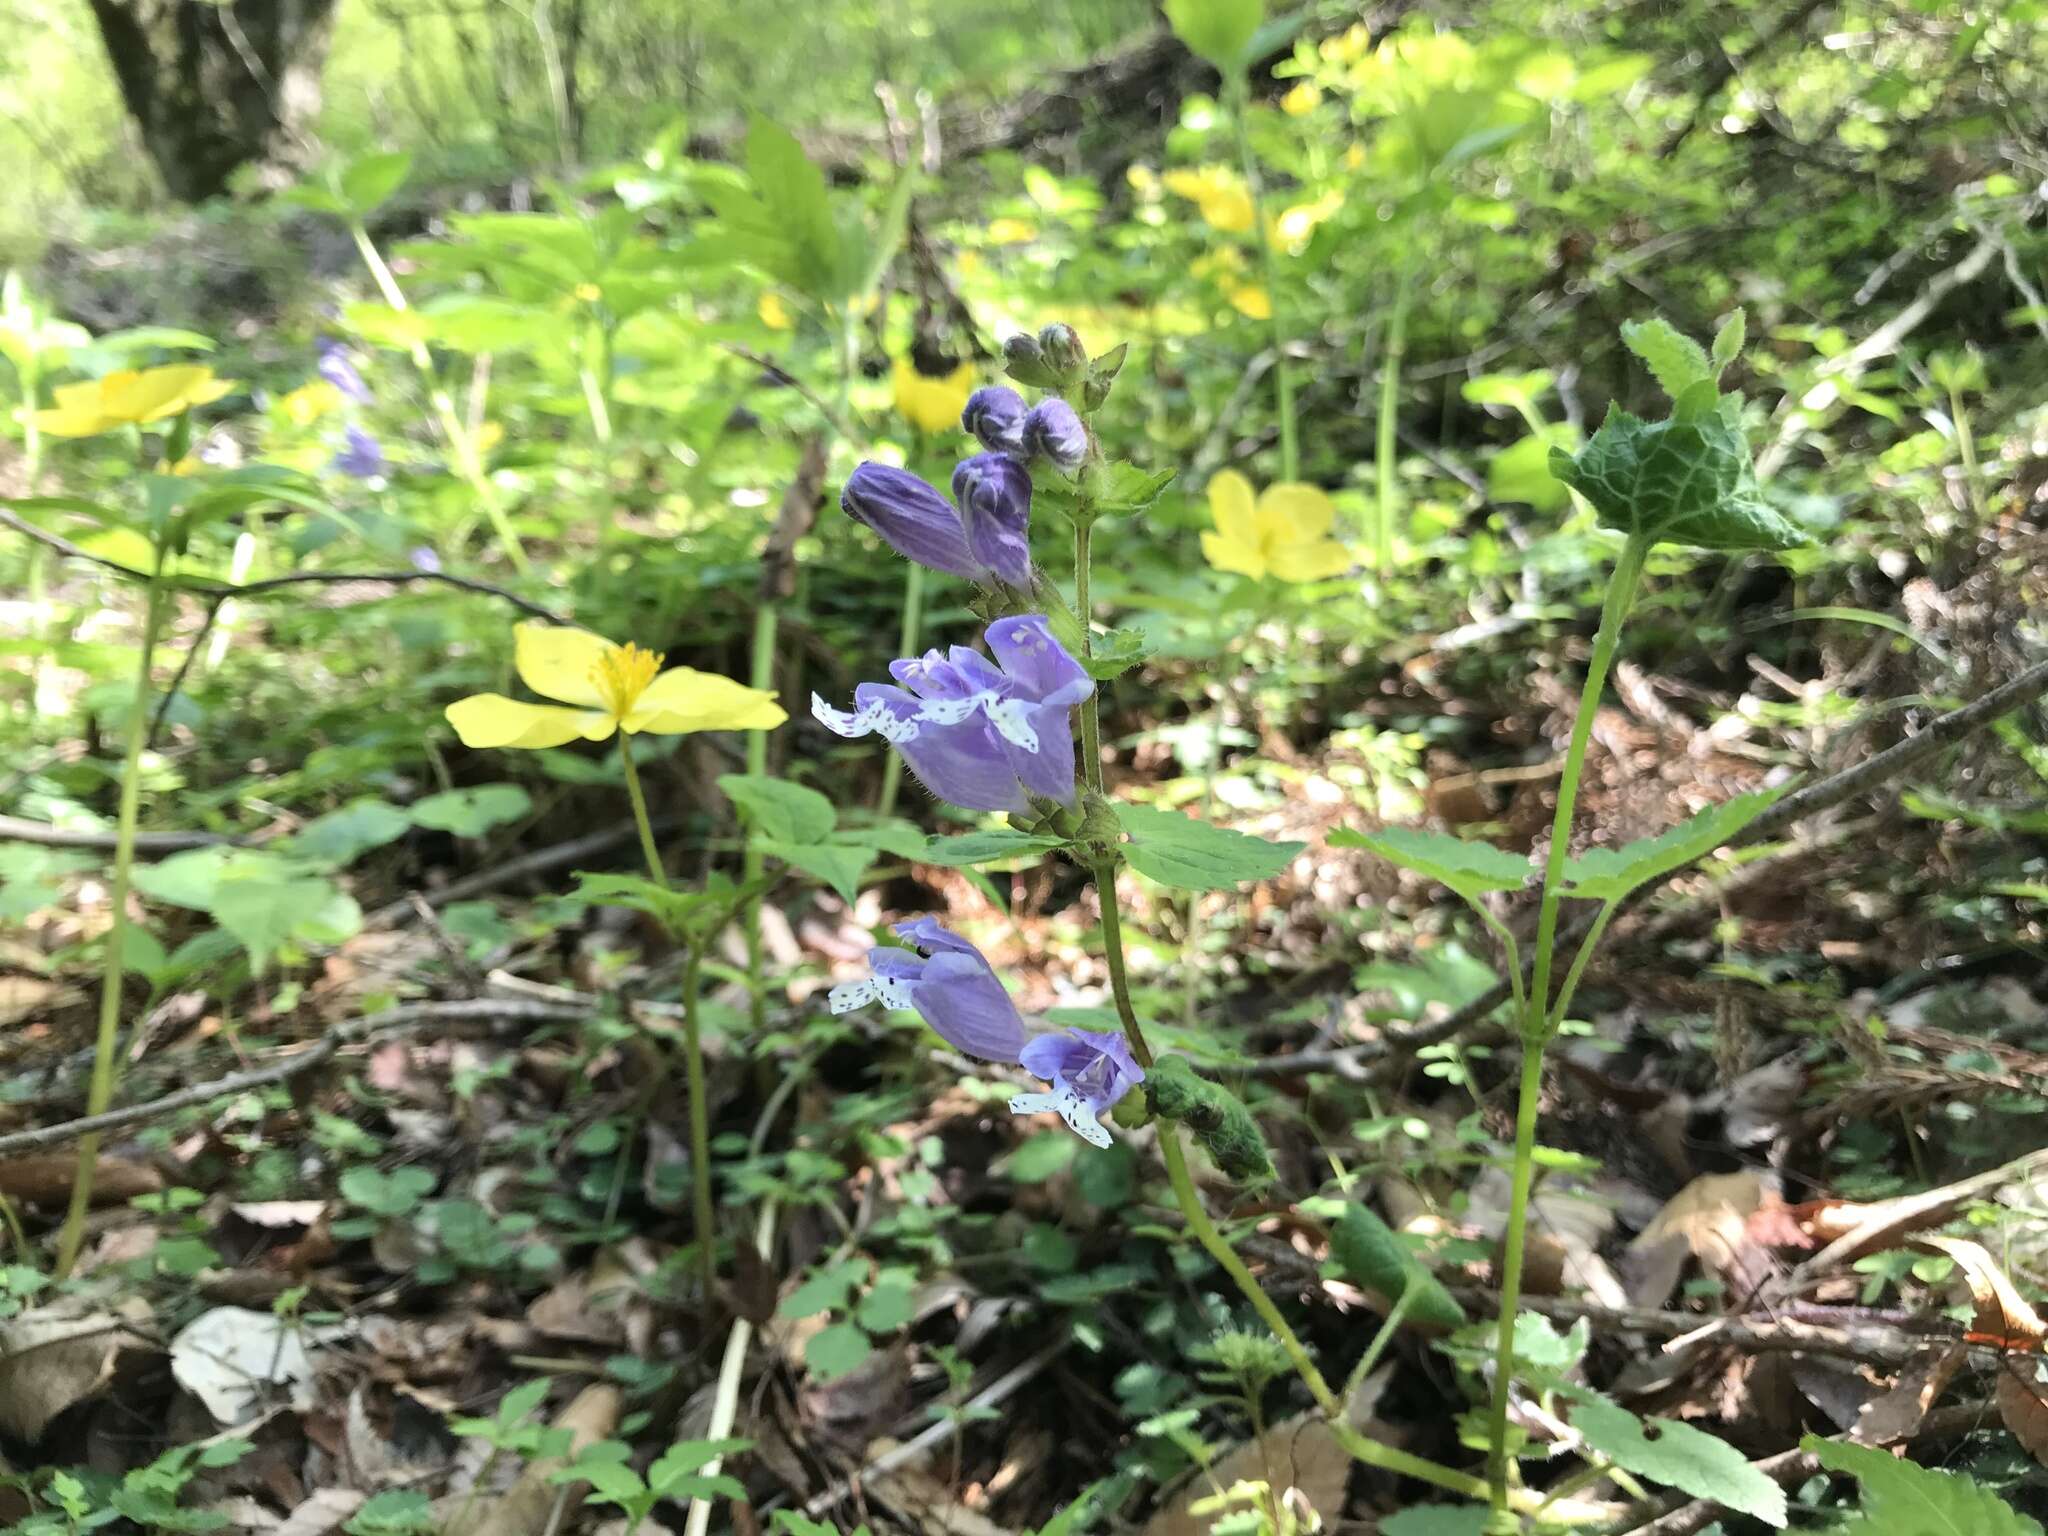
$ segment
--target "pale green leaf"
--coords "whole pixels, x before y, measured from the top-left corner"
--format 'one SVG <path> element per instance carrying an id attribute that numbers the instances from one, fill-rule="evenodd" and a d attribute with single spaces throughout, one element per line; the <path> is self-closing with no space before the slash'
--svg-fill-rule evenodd
<path id="1" fill-rule="evenodd" d="M 1520 889 L 1531 876 L 1530 859 L 1487 843 L 1419 829 L 1395 827 L 1369 834 L 1340 828 L 1328 837 L 1332 847 L 1362 847 L 1393 863 L 1441 883 L 1468 902 L 1477 905 L 1482 894 Z"/>
<path id="2" fill-rule="evenodd" d="M 874 864 L 877 854 L 874 848 L 820 843 L 806 844 L 764 839 L 756 845 L 759 851 L 814 876 L 850 903 L 857 899 L 860 877 Z"/>
<path id="3" fill-rule="evenodd" d="M 1638 887 L 1686 867 L 1733 840 L 1747 825 L 1789 791 L 1788 785 L 1741 795 L 1703 810 L 1658 836 L 1613 849 L 1595 848 L 1565 860 L 1563 894 L 1569 897 L 1618 902 Z"/>
<path id="4" fill-rule="evenodd" d="M 404 151 L 360 156 L 345 169 L 340 178 L 340 191 L 357 218 L 367 214 L 389 199 L 405 181 L 411 166 L 411 155 Z"/>
<path id="5" fill-rule="evenodd" d="M 524 817 L 532 806 L 525 789 L 513 784 L 488 784 L 443 792 L 417 801 L 408 810 L 415 825 L 448 832 L 458 837 L 479 837 L 495 826 Z"/>
<path id="6" fill-rule="evenodd" d="M 845 1375 L 859 1366 L 873 1353 L 873 1347 L 866 1333 L 854 1323 L 843 1322 L 828 1326 L 811 1337 L 804 1349 L 805 1362 L 813 1377 L 821 1381 L 828 1381 Z"/>
<path id="7" fill-rule="evenodd" d="M 1723 1439 L 1670 1418 L 1645 1421 L 1609 1400 L 1589 1395 L 1574 1406 L 1571 1421 L 1589 1449 L 1605 1456 L 1624 1470 L 1782 1528 L 1788 1519 L 1785 1491 Z"/>
<path id="8" fill-rule="evenodd" d="M 1117 815 L 1130 840 L 1121 850 L 1133 869 L 1165 885 L 1189 890 L 1222 890 L 1272 878 L 1282 872 L 1305 845 L 1299 842 L 1277 842 L 1250 836 L 1157 807 L 1126 804 L 1118 807 Z"/>
<path id="9" fill-rule="evenodd" d="M 1188 49 L 1227 75 L 1245 65 L 1247 51 L 1264 18 L 1264 0 L 1166 0 L 1164 11 L 1175 34 Z"/>
<path id="10" fill-rule="evenodd" d="M 1848 1444 L 1809 1435 L 1801 1445 L 1827 1469 L 1856 1477 L 1863 1486 L 1862 1519 L 1843 1529 L 1842 1536 L 1994 1536 L 2044 1536 L 2038 1521 L 2015 1511 L 1992 1491 L 1960 1475 L 1927 1469 L 1879 1448 Z"/>
<path id="11" fill-rule="evenodd" d="M 1063 845 L 1063 840 L 1055 836 L 1022 832 L 1004 828 L 991 828 L 964 834 L 931 838 L 917 857 L 923 862 L 951 867 L 966 867 L 1003 860 L 1041 855 Z"/>
<path id="12" fill-rule="evenodd" d="M 1491 1510 L 1485 1505 L 1432 1505 L 1414 1506 L 1387 1517 L 1379 1523 L 1380 1536 L 1482 1536 Z"/>
<path id="13" fill-rule="evenodd" d="M 1620 328 L 1623 341 L 1647 366 L 1662 388 L 1675 401 L 1693 384 L 1713 378 L 1716 372 L 1706 352 L 1695 342 L 1659 316 L 1640 322 L 1624 322 Z"/>
<path id="14" fill-rule="evenodd" d="M 717 779 L 720 788 L 735 803 L 748 826 L 766 837 L 782 843 L 818 844 L 833 834 L 838 818 L 832 802 L 818 791 L 766 775 L 726 774 Z"/>

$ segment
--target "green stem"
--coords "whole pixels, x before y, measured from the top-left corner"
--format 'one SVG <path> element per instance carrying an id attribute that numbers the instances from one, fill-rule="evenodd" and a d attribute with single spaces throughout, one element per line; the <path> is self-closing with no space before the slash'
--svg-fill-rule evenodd
<path id="1" fill-rule="evenodd" d="M 1401 367 L 1405 352 L 1406 325 L 1412 294 L 1413 262 L 1405 258 L 1401 259 L 1381 363 L 1380 387 L 1377 410 L 1375 454 L 1376 487 L 1375 530 L 1375 570 L 1383 583 L 1392 575 L 1396 491 L 1395 468 L 1397 413 Z"/>
<path id="2" fill-rule="evenodd" d="M 701 954 L 693 943 L 686 951 L 682 988 L 692 1180 L 693 1224 L 704 1297 L 707 1303 L 713 1298 L 716 1279 L 716 1244 L 712 1198 L 707 1096 L 699 1014 Z"/>
<path id="3" fill-rule="evenodd" d="M 1507 1420 L 1514 1365 L 1514 1324 L 1520 1296 L 1528 1206 L 1534 1171 L 1534 1149 L 1542 1076 L 1542 1051 L 1551 1033 L 1550 983 L 1564 865 L 1567 858 L 1573 811 L 1594 720 L 1651 541 L 1638 533 L 1627 540 L 1610 580 L 1562 772 L 1540 903 L 1533 974 L 1522 1017 L 1523 1054 L 1509 1213 L 1504 1240 L 1499 1330 L 1489 1424 L 1489 1489 L 1496 1511 L 1508 1506 Z M 1566 986 L 1573 987 L 1584 966 L 1575 964 Z"/>
<path id="4" fill-rule="evenodd" d="M 1398 1333 L 1400 1324 L 1422 1288 L 1411 1282 L 1393 1303 L 1366 1351 L 1347 1379 L 1346 1401 L 1353 1398 Z"/>
<path id="5" fill-rule="evenodd" d="M 1081 651 L 1084 664 L 1092 658 L 1091 590 L 1092 521 L 1085 515 L 1075 522 L 1075 605 L 1081 633 Z M 1099 687 L 1084 701 L 1082 713 L 1082 769 L 1085 787 L 1099 795 L 1103 792 L 1104 781 L 1101 757 L 1098 705 Z"/>
<path id="6" fill-rule="evenodd" d="M 757 893 L 746 900 L 743 921 L 747 958 L 750 1022 L 755 1036 L 766 1028 L 766 998 L 760 897 Z M 750 685 L 757 690 L 773 692 L 779 615 L 777 606 L 764 597 L 756 615 L 750 666 Z M 753 730 L 747 734 L 745 769 L 751 777 L 765 774 L 767 766 L 767 732 Z M 743 881 L 749 884 L 761 878 L 765 859 L 750 831 L 743 860 Z"/>
<path id="7" fill-rule="evenodd" d="M 1575 992 L 1592 954 L 1618 908 L 1618 903 L 1611 900 L 1602 907 L 1576 954 L 1559 990 L 1557 999 L 1551 1010 L 1546 1034 L 1553 1036 L 1562 1025 Z"/>
<path id="8" fill-rule="evenodd" d="M 620 751 L 625 783 L 643 853 L 652 879 L 665 888 L 669 883 L 653 832 L 637 768 L 631 748 L 631 738 L 622 734 L 620 740 Z"/>
<path id="9" fill-rule="evenodd" d="M 86 1114 L 102 1114 L 111 1103 L 117 1075 L 127 911 L 139 813 L 141 779 L 140 763 L 149 728 L 152 660 L 170 600 L 162 581 L 164 551 L 159 547 L 147 592 L 141 647 L 129 719 L 118 807 L 113 877 L 110 891 L 111 923 L 105 938 L 101 1002 Z M 80 1252 L 93 1189 L 100 1139 L 96 1134 L 81 1139 L 69 1207 L 60 1237 L 55 1276 L 61 1280 L 72 1271 Z"/>
<path id="10" fill-rule="evenodd" d="M 523 546 L 485 470 L 473 437 L 460 418 L 452 396 L 442 384 L 425 342 L 415 339 L 408 343 L 409 355 L 426 388 L 434 416 L 460 473 L 478 499 L 508 560 L 522 576 L 531 570 Z M 406 313 L 410 307 L 394 276 L 359 219 L 349 226 L 355 245 L 385 301 L 392 310 Z"/>
<path id="11" fill-rule="evenodd" d="M 914 560 L 907 563 L 902 603 L 902 618 L 897 655 L 905 657 L 916 657 L 922 642 L 923 612 L 926 568 Z M 893 813 L 900 783 L 902 764 L 900 754 L 892 751 L 886 755 L 883 779 L 877 806 L 878 816 L 887 817 Z"/>
<path id="12" fill-rule="evenodd" d="M 1951 418 L 1957 437 L 1957 443 L 1965 473 L 1966 496 L 1978 528 L 1982 528 L 1988 520 L 1981 476 L 1974 438 L 1966 407 L 1958 391 L 1950 389 Z"/>
<path id="13" fill-rule="evenodd" d="M 1228 96 L 1242 173 L 1252 207 L 1254 240 L 1259 251 L 1267 292 L 1280 427 L 1281 479 L 1291 483 L 1299 478 L 1299 459 L 1292 366 L 1288 356 L 1286 330 L 1281 314 L 1278 260 L 1265 221 L 1262 189 L 1248 131 L 1249 79 L 1241 68 L 1231 75 Z"/>

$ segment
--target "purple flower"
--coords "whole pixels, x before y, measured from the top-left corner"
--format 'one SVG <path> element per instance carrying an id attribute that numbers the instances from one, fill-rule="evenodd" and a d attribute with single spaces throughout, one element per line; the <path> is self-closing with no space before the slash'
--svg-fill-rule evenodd
<path id="1" fill-rule="evenodd" d="M 409 562 L 415 570 L 431 574 L 440 573 L 444 568 L 436 550 L 428 546 L 418 546 L 410 551 Z"/>
<path id="2" fill-rule="evenodd" d="M 1003 386 L 992 386 L 977 390 L 967 401 L 961 417 L 961 428 L 977 438 L 987 450 L 1016 454 L 1023 452 L 1023 431 L 1026 412 L 1024 401 L 1016 391 Z"/>
<path id="3" fill-rule="evenodd" d="M 813 694 L 812 714 L 837 734 L 853 739 L 876 733 L 895 746 L 918 779 L 937 797 L 969 810 L 1026 812 L 1034 796 L 1071 804 L 1076 788 L 1071 711 L 1094 692 L 1094 680 L 1053 636 L 1043 615 L 998 619 L 983 636 L 997 664 L 966 646 L 891 663 L 895 684 L 863 683 L 856 690 L 853 712 L 837 711 Z"/>
<path id="4" fill-rule="evenodd" d="M 1073 1131 L 1100 1148 L 1111 1145 L 1111 1136 L 1098 1119 L 1146 1076 L 1120 1033 L 1071 1029 L 1064 1032 L 1041 1035 L 1028 1042 L 1020 1054 L 1020 1063 L 1030 1072 L 1051 1082 L 1052 1092 L 1015 1095 L 1008 1104 L 1013 1114 L 1056 1112 Z"/>
<path id="5" fill-rule="evenodd" d="M 345 346 L 331 339 L 321 339 L 318 348 L 317 373 L 347 399 L 358 404 L 370 404 L 373 398 Z"/>
<path id="6" fill-rule="evenodd" d="M 1028 1038 L 1025 1023 L 991 966 L 977 948 L 928 917 L 898 925 L 894 931 L 916 949 L 880 947 L 870 950 L 871 977 L 835 986 L 827 996 L 831 1013 L 840 1014 L 878 1000 L 890 1007 L 915 1010 L 949 1045 L 983 1061 L 1019 1064 L 1052 1083 L 1052 1092 L 1016 1095 L 1009 1103 L 1013 1113 L 1057 1112 L 1073 1131 L 1100 1148 L 1112 1144 L 1098 1117 L 1145 1077 L 1121 1035 L 1074 1029 Z"/>
<path id="7" fill-rule="evenodd" d="M 1030 564 L 1027 533 L 1030 505 L 1030 482 L 1019 466 L 1008 460 L 1016 474 L 1009 477 L 982 469 L 967 475 L 969 498 L 957 509 L 929 484 L 910 472 L 872 461 L 858 466 L 842 491 L 841 507 L 850 517 L 876 531 L 897 552 L 925 566 L 986 586 L 1001 582 L 1020 588 L 1030 585 Z M 997 458 L 1001 455 L 980 455 L 961 466 Z M 962 473 L 955 471 L 956 494 L 961 490 Z"/>
<path id="8" fill-rule="evenodd" d="M 1031 409 L 1023 424 L 1023 438 L 1027 453 L 1047 457 L 1061 470 L 1070 472 L 1079 467 L 1087 452 L 1088 438 L 1086 429 L 1075 409 L 1062 398 L 1049 397 Z"/>
<path id="9" fill-rule="evenodd" d="M 345 430 L 345 445 L 331 461 L 331 467 L 342 474 L 365 480 L 383 476 L 388 472 L 388 465 L 379 442 L 358 426 L 351 424 Z"/>

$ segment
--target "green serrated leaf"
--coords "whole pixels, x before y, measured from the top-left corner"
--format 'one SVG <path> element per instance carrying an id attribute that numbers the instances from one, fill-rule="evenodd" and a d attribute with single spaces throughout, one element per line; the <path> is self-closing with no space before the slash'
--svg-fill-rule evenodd
<path id="1" fill-rule="evenodd" d="M 830 303 L 845 298 L 845 253 L 839 228 L 833 219 L 824 174 L 807 156 L 792 133 L 763 115 L 752 115 L 744 148 L 749 179 L 766 219 L 760 233 L 785 247 L 791 259 L 780 275 L 811 296 Z"/>
<path id="2" fill-rule="evenodd" d="M 1437 881 L 1474 906 L 1485 893 L 1519 890 L 1532 874 L 1529 858 L 1486 843 L 1415 828 L 1388 828 L 1372 834 L 1340 828 L 1329 835 L 1331 846 L 1365 848 L 1393 863 Z"/>
<path id="3" fill-rule="evenodd" d="M 722 791 L 736 804 L 748 826 L 768 838 L 787 843 L 818 844 L 832 835 L 837 823 L 837 813 L 831 801 L 818 791 L 766 775 L 724 774 L 717 780 Z"/>
<path id="4" fill-rule="evenodd" d="M 1647 321 L 1622 323 L 1620 330 L 1625 345 L 1641 359 L 1674 402 L 1691 386 L 1703 380 L 1711 380 L 1717 371 L 1699 345 L 1660 317 L 1654 317 Z"/>
<path id="5" fill-rule="evenodd" d="M 1151 648 L 1140 631 L 1129 628 L 1118 628 L 1094 639 L 1091 655 L 1085 659 L 1084 665 L 1090 676 L 1099 681 L 1111 680 L 1144 661 L 1151 653 Z"/>
<path id="6" fill-rule="evenodd" d="M 834 1264 L 808 1277 L 779 1304 L 778 1313 L 785 1318 L 798 1319 L 830 1311 L 845 1309 L 855 1288 L 868 1275 L 868 1265 L 858 1261 Z"/>
<path id="7" fill-rule="evenodd" d="M 1709 1499 L 1780 1529 L 1788 1523 L 1785 1491 L 1727 1442 L 1687 1424 L 1669 1419 L 1643 1420 L 1609 1400 L 1588 1394 L 1573 1409 L 1571 1421 L 1589 1449 L 1605 1456 L 1626 1471 L 1700 1498 Z"/>
<path id="8" fill-rule="evenodd" d="M 1601 525 L 1652 539 L 1718 550 L 1787 550 L 1810 542 L 1803 532 L 1763 500 L 1739 418 L 1739 401 L 1724 395 L 1717 410 L 1691 418 L 1649 422 L 1613 406 L 1598 432 L 1575 456 L 1554 448 L 1550 457 L 1552 473 L 1579 492 L 1593 506 Z"/>
<path id="9" fill-rule="evenodd" d="M 811 1337 L 804 1349 L 805 1362 L 812 1375 L 820 1381 L 829 1381 L 845 1375 L 860 1366 L 873 1352 L 873 1346 L 866 1333 L 854 1323 L 843 1322 L 828 1326 Z"/>
<path id="10" fill-rule="evenodd" d="M 1119 461 L 1098 466 L 1089 472 L 1088 493 L 1099 513 L 1112 516 L 1133 515 L 1151 505 L 1174 479 L 1179 471 L 1175 467 L 1148 472 L 1131 463 Z"/>
<path id="11" fill-rule="evenodd" d="M 1712 345 L 1711 364 L 1716 380 L 1740 355 L 1746 342 L 1746 315 L 1740 307 L 1730 314 L 1717 331 Z"/>
<path id="12" fill-rule="evenodd" d="M 365 797 L 309 821 L 283 842 L 280 850 L 312 863 L 331 868 L 344 867 L 366 852 L 396 840 L 412 828 L 413 820 L 402 810 L 381 801 Z"/>
<path id="13" fill-rule="evenodd" d="M 907 1271 L 888 1271 L 878 1278 L 877 1283 L 860 1301 L 855 1310 L 856 1322 L 870 1334 L 880 1335 L 892 1333 L 909 1323 L 915 1312 L 915 1276 Z"/>
<path id="14" fill-rule="evenodd" d="M 877 855 L 875 848 L 837 844 L 803 844 L 764 839 L 756 845 L 760 851 L 815 876 L 850 904 L 857 899 L 860 877 L 874 864 Z"/>
<path id="15" fill-rule="evenodd" d="M 1563 896 L 1617 902 L 1636 888 L 1692 864 L 1733 840 L 1740 831 L 1793 787 L 1789 785 L 1744 794 L 1705 809 L 1658 836 L 1613 849 L 1592 849 L 1565 861 Z"/>
<path id="16" fill-rule="evenodd" d="M 512 784 L 491 784 L 448 791 L 423 798 L 408 808 L 415 825 L 448 832 L 459 837 L 478 837 L 498 825 L 515 820 L 527 814 L 531 808 L 530 798 L 524 789 Z"/>
<path id="17" fill-rule="evenodd" d="M 991 828 L 968 833 L 931 838 L 916 857 L 922 862 L 960 868 L 1015 858 L 1041 855 L 1064 845 L 1059 837 L 1000 828 Z"/>
<path id="18" fill-rule="evenodd" d="M 1841 1536 L 1995 1536 L 2044 1536 L 2040 1523 L 2017 1512 L 1987 1488 L 1956 1474 L 1928 1469 L 1876 1447 L 1849 1444 L 1808 1435 L 1801 1446 L 1829 1470 L 1856 1477 L 1863 1487 L 1862 1519 L 1842 1529 Z"/>
<path id="19" fill-rule="evenodd" d="M 1278 842 L 1250 836 L 1160 808 L 1125 803 L 1117 808 L 1117 816 L 1130 840 L 1121 851 L 1133 869 L 1162 884 L 1188 890 L 1223 890 L 1272 878 L 1282 872 L 1306 844 L 1291 841 Z"/>

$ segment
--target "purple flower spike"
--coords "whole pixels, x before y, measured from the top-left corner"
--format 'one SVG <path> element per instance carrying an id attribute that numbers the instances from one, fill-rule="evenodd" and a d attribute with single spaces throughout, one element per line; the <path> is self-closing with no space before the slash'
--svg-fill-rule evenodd
<path id="1" fill-rule="evenodd" d="M 358 404 L 370 404 L 373 398 L 346 348 L 335 340 L 324 339 L 319 343 L 317 373 L 346 398 Z"/>
<path id="2" fill-rule="evenodd" d="M 1024 1021 L 986 958 L 977 948 L 928 917 L 899 925 L 893 930 L 917 948 L 878 948 L 870 950 L 871 977 L 835 986 L 828 995 L 830 1011 L 837 1015 L 879 999 L 890 1007 L 914 1009 L 947 1042 L 964 1053 L 985 1061 L 1015 1063 L 1026 1049 Z"/>
<path id="3" fill-rule="evenodd" d="M 1008 585 L 1021 589 L 1030 586 L 1031 568 L 1028 534 L 1032 490 L 1029 474 L 1016 459 L 1002 453 L 983 453 L 961 461 L 954 470 L 952 489 L 972 552 L 978 561 Z"/>
<path id="4" fill-rule="evenodd" d="M 981 388 L 969 397 L 961 417 L 961 428 L 977 438 L 987 450 L 1018 454 L 1023 452 L 1023 430 L 1026 413 L 1024 401 L 1016 391 L 1003 386 Z"/>
<path id="5" fill-rule="evenodd" d="M 1008 1106 L 1016 1115 L 1054 1111 L 1079 1136 L 1102 1149 L 1111 1145 L 1112 1137 L 1098 1118 L 1146 1077 L 1124 1037 L 1117 1033 L 1072 1029 L 1061 1033 L 1038 1036 L 1025 1045 L 1018 1059 L 1028 1071 L 1051 1082 L 1052 1092 L 1015 1095 Z"/>
<path id="6" fill-rule="evenodd" d="M 388 465 L 379 442 L 359 427 L 350 424 L 345 430 L 345 445 L 331 462 L 331 467 L 342 474 L 365 480 L 385 476 L 388 471 Z"/>
<path id="7" fill-rule="evenodd" d="M 897 684 L 862 683 L 856 690 L 854 711 L 839 711 L 814 694 L 812 714 L 835 733 L 851 739 L 877 734 L 895 746 L 918 779 L 936 796 L 968 810 L 1026 812 L 1034 796 L 1069 805 L 1077 792 L 1071 715 L 1073 708 L 1094 692 L 1094 680 L 1054 637 L 1043 615 L 996 620 L 984 637 L 997 663 L 964 646 L 899 660 L 889 669 Z"/>
<path id="8" fill-rule="evenodd" d="M 1023 424 L 1023 436 L 1027 454 L 1046 456 L 1062 471 L 1070 472 L 1079 467 L 1086 455 L 1088 444 L 1087 431 L 1075 409 L 1063 399 L 1050 396 L 1031 409 Z"/>

